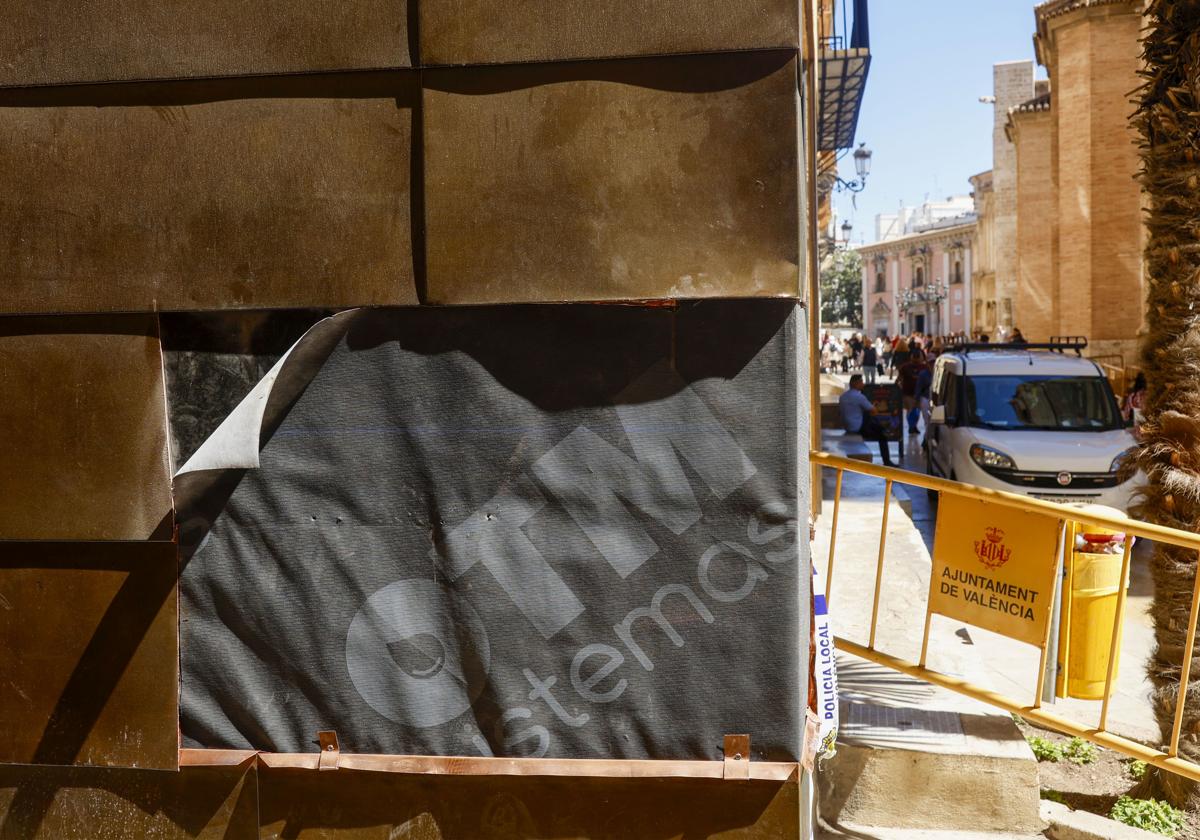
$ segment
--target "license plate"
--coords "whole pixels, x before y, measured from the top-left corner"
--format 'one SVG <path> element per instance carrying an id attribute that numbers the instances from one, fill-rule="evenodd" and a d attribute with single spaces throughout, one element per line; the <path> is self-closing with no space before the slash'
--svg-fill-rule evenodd
<path id="1" fill-rule="evenodd" d="M 1069 503 L 1089 503 L 1093 502 L 1101 496 L 1099 494 L 1087 495 L 1062 495 L 1033 493 L 1028 495 L 1038 499 L 1066 504 Z"/>

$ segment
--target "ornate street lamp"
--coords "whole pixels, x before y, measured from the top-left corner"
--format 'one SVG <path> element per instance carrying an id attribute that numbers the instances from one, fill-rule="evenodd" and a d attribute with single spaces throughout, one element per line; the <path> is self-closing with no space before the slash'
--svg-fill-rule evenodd
<path id="1" fill-rule="evenodd" d="M 847 219 L 841 224 L 841 230 L 846 248 L 849 248 L 850 242 L 850 238 L 853 227 L 852 223 Z"/>
<path id="2" fill-rule="evenodd" d="M 854 165 L 857 178 L 853 181 L 846 181 L 840 177 L 836 177 L 835 186 L 837 192 L 846 191 L 856 193 L 864 189 L 866 180 L 870 170 L 872 152 L 866 147 L 864 142 L 860 142 L 859 146 L 853 153 Z"/>
<path id="3" fill-rule="evenodd" d="M 936 320 L 941 320 L 937 317 L 940 310 L 940 305 L 949 295 L 948 285 L 944 280 L 925 286 L 918 290 L 910 288 L 900 290 L 897 296 L 898 305 L 903 312 L 918 306 L 928 307 Z M 931 332 L 936 333 L 941 325 L 937 324 Z"/>
<path id="4" fill-rule="evenodd" d="M 855 168 L 858 178 L 865 182 L 870 170 L 872 152 L 865 147 L 865 142 L 861 142 L 853 154 Z"/>

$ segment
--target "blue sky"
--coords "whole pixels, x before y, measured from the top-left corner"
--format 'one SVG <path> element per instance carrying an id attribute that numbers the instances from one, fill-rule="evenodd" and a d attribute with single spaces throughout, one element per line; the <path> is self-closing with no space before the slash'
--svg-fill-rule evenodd
<path id="1" fill-rule="evenodd" d="M 871 0 L 870 12 L 872 60 L 856 137 L 874 152 L 867 188 L 857 195 L 857 208 L 853 207 L 848 192 L 834 196 L 840 218 L 853 221 L 852 242 L 873 242 L 875 214 L 892 211 L 901 203 L 915 205 L 926 199 L 970 192 L 969 176 L 991 167 L 992 109 L 977 99 L 992 92 L 992 65 L 1000 61 L 1033 58 L 1034 2 L 1023 0 Z M 854 177 L 853 161 L 848 153 L 840 163 L 840 175 L 848 180 Z M 1037 78 L 1045 78 L 1045 70 L 1038 67 Z"/>

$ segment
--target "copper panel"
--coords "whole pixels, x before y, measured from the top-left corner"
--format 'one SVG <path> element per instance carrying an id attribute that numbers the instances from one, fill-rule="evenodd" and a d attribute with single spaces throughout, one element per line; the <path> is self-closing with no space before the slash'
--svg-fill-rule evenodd
<path id="1" fill-rule="evenodd" d="M 555 60 L 772 48 L 797 48 L 800 43 L 800 10 L 796 0 L 761 0 L 731 3 L 720 0 L 554 0 L 553 4 L 543 0 L 420 0 L 421 60 L 427 64 L 464 64 Z"/>
<path id="2" fill-rule="evenodd" d="M 82 82 L 244 75 L 401 67 L 410 66 L 407 0 L 260 0 L 251 4 L 237 0 L 167 0 L 97 0 L 70 4 L 24 0 L 4 4 L 5 25 L 0 30 L 0 86 L 25 86 Z"/>
<path id="3" fill-rule="evenodd" d="M 97 838 L 153 838 L 157 840 L 252 840 L 257 837 L 257 778 L 252 763 L 243 766 L 188 768 L 177 773 L 141 770 L 49 767 L 0 767 L 0 837 L 24 840 L 93 840 Z"/>
<path id="4" fill-rule="evenodd" d="M 491 303 L 799 295 L 799 238 L 796 64 L 791 52 L 758 53 L 432 71 L 425 73 L 424 112 L 428 300 L 435 303 Z"/>
<path id="5" fill-rule="evenodd" d="M 389 840 L 396 837 L 417 840 L 523 840 L 527 838 L 619 838 L 623 840 L 664 840 L 681 837 L 733 839 L 799 837 L 799 808 L 797 776 L 786 782 L 746 782 L 644 779 L 553 779 L 498 777 L 434 777 L 339 770 L 335 772 L 260 770 L 262 838 L 266 840 Z"/>
<path id="6" fill-rule="evenodd" d="M 162 360 L 153 317 L 139 316 L 0 318 L 0 426 L 5 438 L 0 450 L 0 539 L 64 539 L 95 540 L 171 538 L 171 502 Z"/>
<path id="7" fill-rule="evenodd" d="M 0 675 L 0 762 L 30 764 L 129 766 L 147 768 L 176 768 L 178 747 L 178 615 L 176 547 L 170 543 L 9 543 L 0 552 Z"/>
<path id="8" fill-rule="evenodd" d="M 6 244 L 0 266 L 5 311 L 145 311 L 415 303 L 409 203 L 412 103 L 416 95 L 414 71 L 174 82 L 0 91 L 0 162 L 9 178 L 0 204 L 0 225 Z"/>

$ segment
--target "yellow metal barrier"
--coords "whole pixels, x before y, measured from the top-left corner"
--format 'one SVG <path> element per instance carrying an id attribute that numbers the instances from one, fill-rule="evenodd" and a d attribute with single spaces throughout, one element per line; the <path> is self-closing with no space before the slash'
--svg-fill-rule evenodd
<path id="1" fill-rule="evenodd" d="M 1166 750 L 1155 749 L 1107 730 L 1108 709 L 1116 671 L 1115 665 L 1124 621 L 1125 590 L 1129 581 L 1131 535 L 1197 551 L 1200 563 L 1200 535 L 1117 515 L 1064 505 L 1004 491 L 997 491 L 850 459 L 814 450 L 809 453 L 813 464 L 836 470 L 833 516 L 825 581 L 825 599 L 830 600 L 835 568 L 835 554 L 843 475 L 845 471 L 883 478 L 886 482 L 869 639 L 867 646 L 836 636 L 837 649 L 1019 715 L 1035 724 L 1081 738 L 1196 781 L 1200 781 L 1200 764 L 1178 757 L 1178 750 L 1184 702 L 1189 684 L 1200 605 L 1200 573 L 1196 577 L 1191 600 L 1188 627 L 1170 743 Z M 877 650 L 875 641 L 885 559 L 888 501 L 894 482 L 1052 518 L 1057 523 L 1073 522 L 1127 534 L 1121 565 L 1118 603 L 1113 616 L 1099 726 L 1092 727 L 1040 709 L 1049 638 L 1041 643 L 1041 658 L 1032 705 L 925 667 L 932 612 L 930 602 L 926 604 L 924 637 L 920 662 L 911 662 Z M 1062 549 L 1065 529 L 1060 528 L 1059 544 Z"/>

